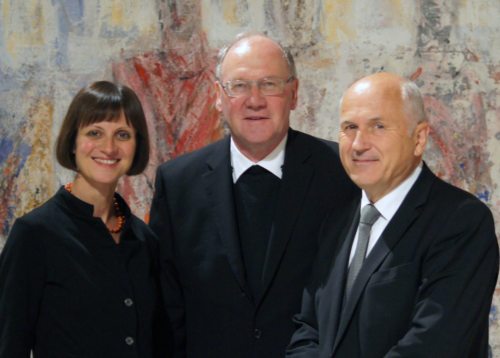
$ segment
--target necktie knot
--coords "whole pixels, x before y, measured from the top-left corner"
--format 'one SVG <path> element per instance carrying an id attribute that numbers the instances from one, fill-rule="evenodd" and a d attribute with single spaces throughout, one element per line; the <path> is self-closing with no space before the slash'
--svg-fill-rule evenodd
<path id="1" fill-rule="evenodd" d="M 371 204 L 367 204 L 369 205 L 365 205 L 361 211 L 360 223 L 370 226 L 372 226 L 380 216 L 381 215 L 379 211 Z"/>

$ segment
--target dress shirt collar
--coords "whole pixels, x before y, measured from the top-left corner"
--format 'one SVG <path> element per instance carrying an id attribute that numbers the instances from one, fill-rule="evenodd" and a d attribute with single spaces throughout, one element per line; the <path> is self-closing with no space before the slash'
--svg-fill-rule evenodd
<path id="1" fill-rule="evenodd" d="M 285 150 L 288 134 L 287 134 L 273 151 L 260 161 L 254 162 L 249 159 L 239 150 L 234 142 L 232 136 L 230 139 L 230 152 L 233 182 L 234 184 L 238 179 L 247 169 L 253 165 L 258 165 L 264 168 L 279 178 L 282 179 L 282 167 L 284 163 L 285 154 Z"/>
<path id="2" fill-rule="evenodd" d="M 417 167 L 408 178 L 407 178 L 394 189 L 383 197 L 373 204 L 381 214 L 382 218 L 384 218 L 387 222 L 391 220 L 406 196 L 418 178 L 422 170 L 422 162 Z M 364 190 L 362 192 L 361 204 L 360 209 L 366 205 L 370 203 L 370 202 Z"/>

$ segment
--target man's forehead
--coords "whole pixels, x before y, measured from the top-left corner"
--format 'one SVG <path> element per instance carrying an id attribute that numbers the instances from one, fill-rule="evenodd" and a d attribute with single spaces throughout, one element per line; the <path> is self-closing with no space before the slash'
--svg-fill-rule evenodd
<path id="1" fill-rule="evenodd" d="M 370 89 L 371 87 L 371 83 L 368 81 L 363 81 L 355 84 L 351 90 L 352 93 L 356 94 L 360 94 L 364 93 Z"/>
<path id="2" fill-rule="evenodd" d="M 244 56 L 246 54 L 250 52 L 251 48 L 250 41 L 249 43 L 248 39 L 242 39 L 242 40 L 235 44 L 230 50 L 230 52 L 232 52 L 236 55 L 240 56 Z"/>
<path id="3" fill-rule="evenodd" d="M 235 55 L 243 57 L 251 52 L 260 52 L 268 54 L 270 53 L 272 54 L 276 53 L 281 56 L 281 50 L 278 44 L 271 39 L 257 35 L 252 36 L 241 39 L 231 46 L 228 51 L 226 58 L 230 57 Z"/>
<path id="4" fill-rule="evenodd" d="M 400 88 L 398 86 L 374 84 L 370 82 L 362 82 L 352 87 L 344 94 L 341 105 L 341 112 L 345 107 L 350 109 L 353 107 L 360 106 L 365 107 L 390 106 L 399 107 L 403 105 L 403 100 Z"/>
<path id="5" fill-rule="evenodd" d="M 223 78 L 231 72 L 231 76 L 246 75 L 250 70 L 259 77 L 286 76 L 288 72 L 288 64 L 279 46 L 270 40 L 265 38 L 252 38 L 241 40 L 230 48 L 221 66 L 221 74 Z"/>

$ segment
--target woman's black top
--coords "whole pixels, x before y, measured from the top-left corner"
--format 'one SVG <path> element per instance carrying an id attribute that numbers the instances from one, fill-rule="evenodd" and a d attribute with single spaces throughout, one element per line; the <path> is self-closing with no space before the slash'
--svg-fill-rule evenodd
<path id="1" fill-rule="evenodd" d="M 85 357 L 92 358 L 105 357 L 136 358 L 166 357 L 160 346 L 167 344 L 167 334 L 157 279 L 157 244 L 155 236 L 144 223 L 132 214 L 123 199 L 116 194 L 122 211 L 127 218 L 122 232 L 120 244 L 115 243 L 101 219 L 93 217 L 93 207 L 61 188 L 56 194 L 43 205 L 17 220 L 14 224 L 0 257 L 0 358 L 28 358 L 31 350 L 35 358 L 55 357 Z"/>

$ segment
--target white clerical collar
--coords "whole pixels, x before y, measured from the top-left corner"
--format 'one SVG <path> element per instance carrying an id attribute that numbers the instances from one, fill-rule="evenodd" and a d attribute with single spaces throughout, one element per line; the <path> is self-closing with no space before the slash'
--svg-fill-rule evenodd
<path id="1" fill-rule="evenodd" d="M 230 154 L 232 171 L 233 183 L 235 183 L 238 179 L 247 169 L 253 165 L 259 165 L 261 166 L 281 179 L 282 177 L 282 167 L 284 163 L 285 153 L 285 148 L 288 134 L 286 135 L 274 150 L 261 160 L 257 162 L 254 162 L 249 159 L 239 150 L 234 142 L 232 136 L 230 139 Z"/>
<path id="2" fill-rule="evenodd" d="M 422 162 L 417 167 L 408 178 L 407 178 L 394 189 L 383 197 L 373 204 L 381 214 L 381 215 L 386 221 L 390 221 L 396 212 L 406 196 L 418 178 L 422 170 Z M 364 190 L 362 192 L 361 204 L 360 208 L 362 208 L 370 202 Z"/>

